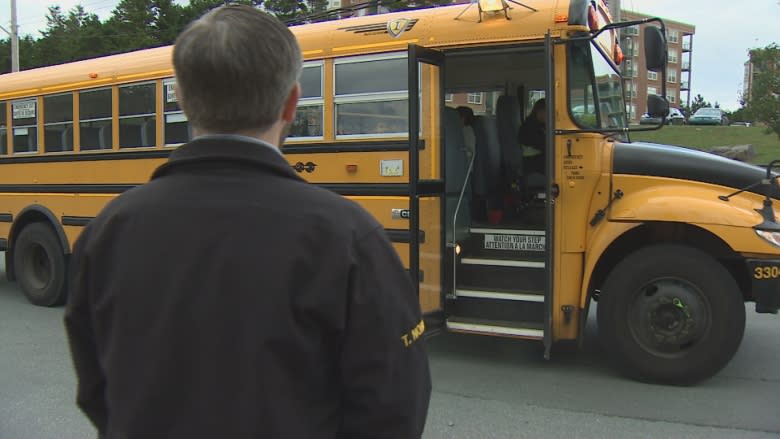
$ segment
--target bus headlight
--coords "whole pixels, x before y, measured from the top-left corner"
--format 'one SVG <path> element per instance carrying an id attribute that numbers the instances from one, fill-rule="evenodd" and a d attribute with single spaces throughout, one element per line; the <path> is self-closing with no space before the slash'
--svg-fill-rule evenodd
<path id="1" fill-rule="evenodd" d="M 776 232 L 764 230 L 756 230 L 756 232 L 761 238 L 777 247 L 780 247 L 780 232 Z"/>

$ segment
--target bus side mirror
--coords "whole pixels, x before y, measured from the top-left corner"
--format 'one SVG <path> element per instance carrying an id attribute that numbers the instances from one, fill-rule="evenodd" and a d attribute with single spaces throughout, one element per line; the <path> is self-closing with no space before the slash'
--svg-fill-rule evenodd
<path id="1" fill-rule="evenodd" d="M 645 26 L 644 31 L 645 63 L 649 71 L 661 71 L 665 69 L 667 59 L 666 58 L 667 54 L 665 40 L 664 36 L 660 28 L 653 26 Z"/>
<path id="2" fill-rule="evenodd" d="M 647 95 L 647 101 L 648 113 L 651 117 L 656 118 L 660 118 L 665 119 L 669 112 L 669 104 L 665 99 L 654 94 Z"/>

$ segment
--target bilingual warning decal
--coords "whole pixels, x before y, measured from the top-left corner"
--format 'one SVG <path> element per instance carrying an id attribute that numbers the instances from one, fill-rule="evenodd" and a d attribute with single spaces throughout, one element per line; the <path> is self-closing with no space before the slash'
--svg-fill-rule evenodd
<path id="1" fill-rule="evenodd" d="M 500 234 L 485 234 L 484 248 L 492 250 L 504 250 L 527 251 L 545 251 L 545 236 L 541 235 Z"/>

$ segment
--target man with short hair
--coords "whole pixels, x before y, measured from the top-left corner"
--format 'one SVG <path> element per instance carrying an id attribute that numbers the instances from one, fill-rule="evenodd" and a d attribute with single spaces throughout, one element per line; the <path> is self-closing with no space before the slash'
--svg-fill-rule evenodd
<path id="1" fill-rule="evenodd" d="M 84 230 L 74 246 L 69 276 L 70 298 L 64 318 L 78 381 L 77 403 L 104 438 L 181 438 L 419 438 L 425 425 L 431 387 L 420 308 L 409 277 L 380 224 L 356 203 L 303 181 L 277 150 L 296 114 L 302 56 L 293 34 L 275 18 L 245 5 L 216 8 L 191 24 L 177 39 L 173 54 L 178 98 L 196 137 L 173 152 L 148 183 L 117 196 Z"/>

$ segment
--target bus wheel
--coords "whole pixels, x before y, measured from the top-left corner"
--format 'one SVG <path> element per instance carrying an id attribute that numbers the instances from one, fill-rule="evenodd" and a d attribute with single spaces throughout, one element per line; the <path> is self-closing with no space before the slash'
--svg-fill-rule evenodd
<path id="1" fill-rule="evenodd" d="M 611 271 L 602 288 L 597 310 L 599 336 L 608 352 L 628 376 L 638 380 L 668 384 L 687 385 L 709 378 L 723 368 L 733 357 L 743 337 L 745 325 L 745 308 L 743 299 L 735 280 L 717 261 L 702 251 L 681 245 L 661 244 L 641 249 L 626 257 Z"/>
<path id="2" fill-rule="evenodd" d="M 15 242 L 13 250 L 14 266 L 16 278 L 28 300 L 35 305 L 44 306 L 56 306 L 64 303 L 66 295 L 66 265 L 64 252 L 60 242 L 54 231 L 48 224 L 37 222 L 24 227 Z"/>

